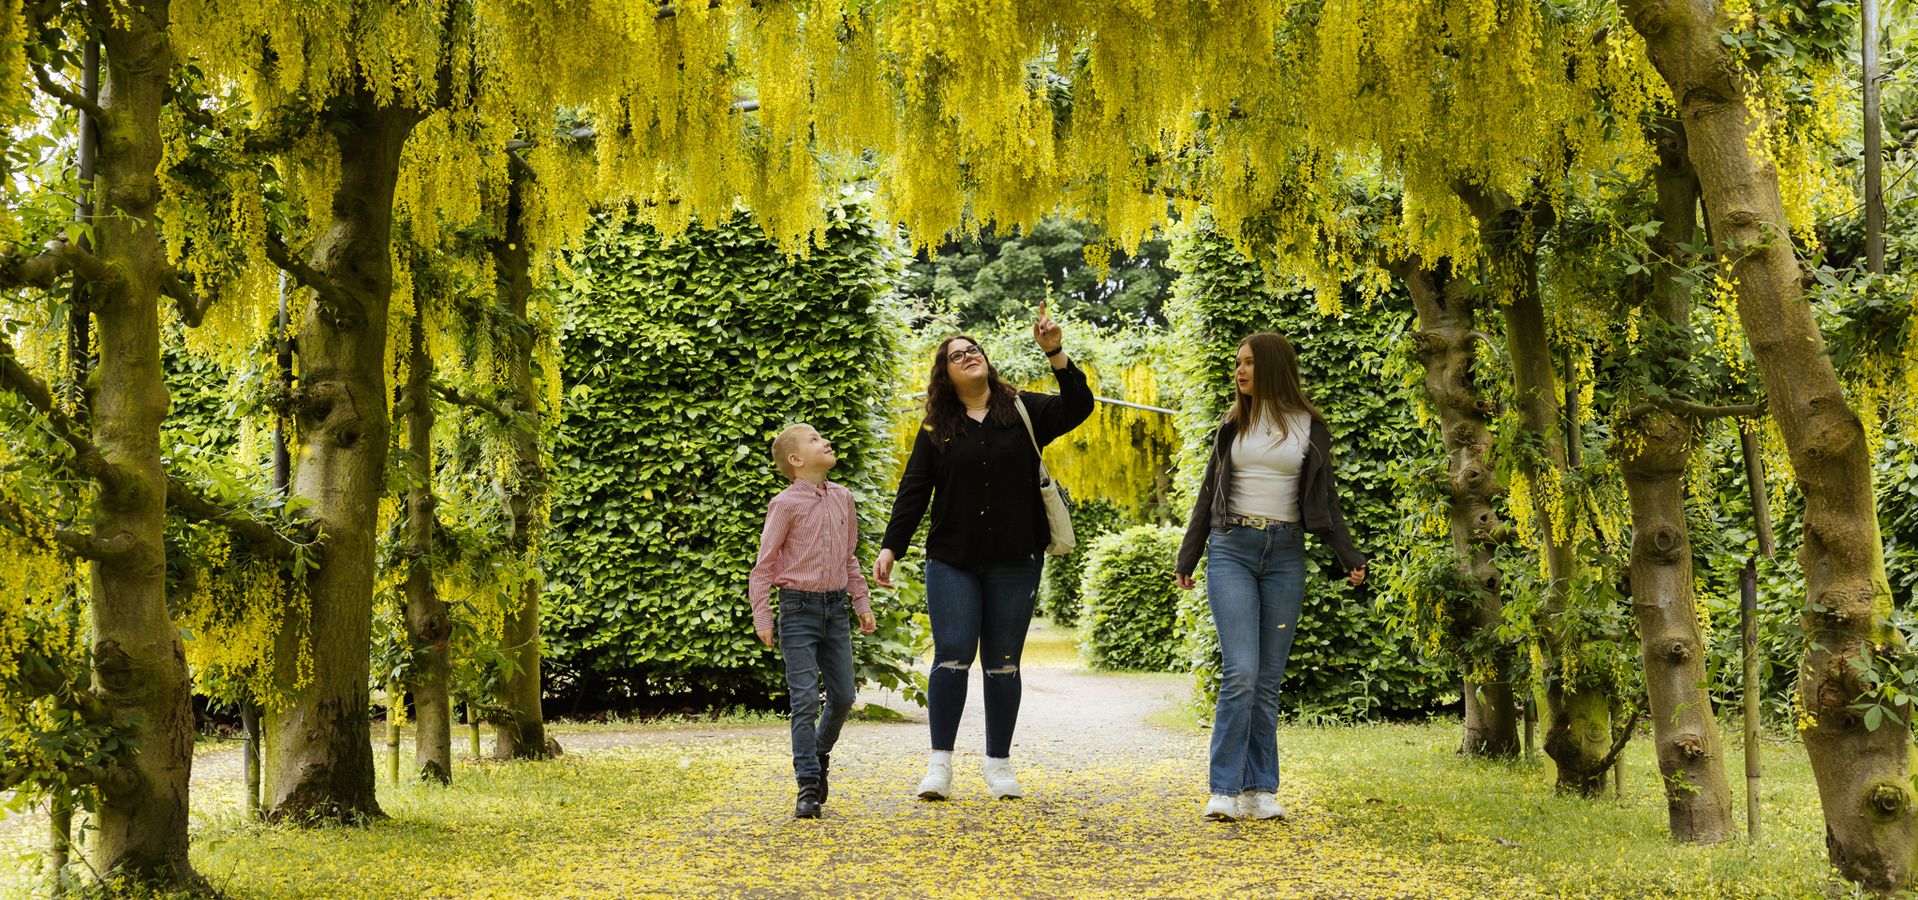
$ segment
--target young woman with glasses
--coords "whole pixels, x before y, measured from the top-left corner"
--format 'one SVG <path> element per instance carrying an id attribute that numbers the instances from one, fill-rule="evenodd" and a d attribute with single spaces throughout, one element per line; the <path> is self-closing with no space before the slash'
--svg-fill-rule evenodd
<path id="1" fill-rule="evenodd" d="M 974 659 L 983 661 L 986 755 L 982 770 L 990 796 L 1003 800 L 1024 795 L 1008 761 L 1021 696 L 1020 661 L 1049 537 L 1033 440 L 1042 447 L 1085 421 L 1095 404 L 1085 376 L 1062 350 L 1062 331 L 1042 307 L 1033 328 L 1033 339 L 1046 354 L 1059 387 L 1058 395 L 1018 391 L 1000 376 L 976 341 L 962 334 L 943 341 L 933 356 L 922 423 L 907 463 L 873 572 L 876 584 L 889 588 L 892 565 L 906 550 L 930 505 L 931 521 L 926 543 L 925 590 L 935 645 L 928 700 L 932 753 L 917 795 L 929 801 L 951 797 L 952 756 Z M 1034 434 L 1030 440 L 1018 408 L 1023 402 Z"/>

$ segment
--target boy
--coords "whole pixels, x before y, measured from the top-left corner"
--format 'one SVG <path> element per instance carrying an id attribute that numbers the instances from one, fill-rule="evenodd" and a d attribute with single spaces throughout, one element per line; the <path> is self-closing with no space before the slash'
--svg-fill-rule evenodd
<path id="1" fill-rule="evenodd" d="M 772 453 L 777 468 L 793 483 L 770 501 L 758 557 L 749 580 L 749 596 L 757 638 L 768 647 L 774 646 L 774 616 L 769 601 L 773 589 L 779 589 L 778 644 L 785 663 L 791 710 L 791 742 L 798 793 L 795 818 L 817 818 L 828 793 L 829 755 L 854 701 L 855 686 L 851 636 L 845 620 L 848 603 L 857 616 L 860 633 L 871 634 L 877 626 L 868 601 L 868 585 L 857 559 L 858 527 L 852 492 L 825 478 L 837 461 L 831 444 L 811 426 L 800 422 L 784 429 L 773 442 Z M 819 708 L 822 681 L 827 696 L 823 711 Z"/>

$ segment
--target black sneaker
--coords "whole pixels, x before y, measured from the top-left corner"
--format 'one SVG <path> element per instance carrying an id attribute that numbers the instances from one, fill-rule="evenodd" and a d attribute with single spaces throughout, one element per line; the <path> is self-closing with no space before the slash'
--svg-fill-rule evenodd
<path id="1" fill-rule="evenodd" d="M 829 778 L 830 758 L 829 754 L 821 753 L 817 756 L 820 768 L 820 774 L 818 780 L 819 795 L 818 800 L 822 806 L 826 803 L 829 795 Z"/>
<path id="2" fill-rule="evenodd" d="M 821 812 L 820 803 L 821 794 L 819 781 L 815 779 L 805 779 L 800 782 L 794 813 L 795 818 L 806 819 L 818 818 Z"/>

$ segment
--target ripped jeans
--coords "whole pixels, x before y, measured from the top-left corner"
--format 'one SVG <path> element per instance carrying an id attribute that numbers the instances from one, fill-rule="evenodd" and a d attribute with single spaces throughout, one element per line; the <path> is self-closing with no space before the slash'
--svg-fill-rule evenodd
<path id="1" fill-rule="evenodd" d="M 932 750 L 952 751 L 966 699 L 970 669 L 976 657 L 983 661 L 986 752 L 988 757 L 1008 758 L 1021 700 L 1020 660 L 1033 612 L 1044 557 L 1036 553 L 1028 558 L 964 567 L 928 559 L 925 571 L 926 596 L 935 649 L 927 693 Z"/>

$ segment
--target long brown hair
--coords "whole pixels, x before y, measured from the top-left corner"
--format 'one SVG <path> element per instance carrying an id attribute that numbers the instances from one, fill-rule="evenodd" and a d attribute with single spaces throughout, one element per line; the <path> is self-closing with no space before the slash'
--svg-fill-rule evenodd
<path id="1" fill-rule="evenodd" d="M 987 421 L 1000 426 L 1010 425 L 1018 419 L 1014 405 L 1018 398 L 1018 391 L 997 372 L 978 341 L 968 335 L 956 334 L 942 341 L 934 352 L 925 399 L 924 429 L 930 431 L 936 446 L 942 450 L 947 442 L 962 432 L 970 420 L 950 375 L 947 354 L 956 341 L 965 341 L 978 348 L 987 364 L 988 402 Z"/>
<path id="2" fill-rule="evenodd" d="M 1254 367 L 1250 395 L 1237 392 L 1235 402 L 1224 415 L 1223 423 L 1237 423 L 1242 434 L 1269 417 L 1283 440 L 1290 437 L 1286 413 L 1304 411 L 1313 420 L 1324 423 L 1323 416 L 1308 398 L 1303 388 L 1294 347 L 1281 333 L 1267 331 L 1251 334 L 1242 341 L 1241 347 L 1251 347 Z"/>

